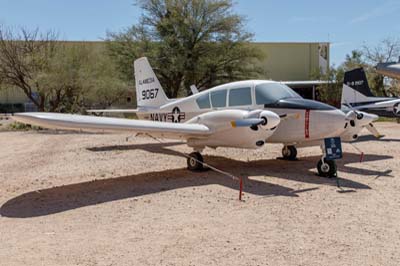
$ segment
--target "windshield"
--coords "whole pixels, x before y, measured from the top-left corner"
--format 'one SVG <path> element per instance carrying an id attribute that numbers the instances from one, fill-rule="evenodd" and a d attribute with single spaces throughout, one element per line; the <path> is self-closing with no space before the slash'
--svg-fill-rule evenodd
<path id="1" fill-rule="evenodd" d="M 257 85 L 255 88 L 256 100 L 256 104 L 261 105 L 267 104 L 271 104 L 276 102 L 279 100 L 287 98 L 301 98 L 301 96 L 299 95 L 286 85 L 279 83 L 264 83 Z"/>

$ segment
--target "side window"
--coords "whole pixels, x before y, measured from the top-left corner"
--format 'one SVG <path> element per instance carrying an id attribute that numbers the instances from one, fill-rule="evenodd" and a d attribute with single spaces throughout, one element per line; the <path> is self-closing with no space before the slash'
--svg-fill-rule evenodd
<path id="1" fill-rule="evenodd" d="M 204 109 L 211 108 L 210 104 L 209 93 L 202 95 L 197 98 L 196 101 L 200 109 Z"/>
<path id="2" fill-rule="evenodd" d="M 211 98 L 212 106 L 215 107 L 224 107 L 226 106 L 227 90 L 221 90 L 219 91 L 211 92 Z"/>
<path id="3" fill-rule="evenodd" d="M 245 88 L 231 89 L 229 93 L 229 106 L 239 106 L 250 105 L 252 104 L 251 93 L 251 89 L 252 88 L 249 87 Z"/>

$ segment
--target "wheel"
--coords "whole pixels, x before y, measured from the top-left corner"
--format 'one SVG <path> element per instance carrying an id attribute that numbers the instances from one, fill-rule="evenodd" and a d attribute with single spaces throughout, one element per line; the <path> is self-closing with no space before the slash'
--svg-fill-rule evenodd
<path id="1" fill-rule="evenodd" d="M 297 157 L 297 150 L 295 146 L 284 146 L 282 150 L 282 155 L 285 160 L 295 160 Z"/>
<path id="2" fill-rule="evenodd" d="M 203 168 L 203 159 L 202 155 L 198 152 L 194 152 L 190 154 L 189 153 L 189 157 L 187 160 L 187 166 L 189 170 L 195 171 L 202 170 Z"/>
<path id="3" fill-rule="evenodd" d="M 323 163 L 322 159 L 318 161 L 317 167 L 319 176 L 326 177 L 330 177 L 328 178 L 334 177 L 336 176 L 337 170 L 336 162 L 333 160 L 327 160 L 325 159 Z"/>

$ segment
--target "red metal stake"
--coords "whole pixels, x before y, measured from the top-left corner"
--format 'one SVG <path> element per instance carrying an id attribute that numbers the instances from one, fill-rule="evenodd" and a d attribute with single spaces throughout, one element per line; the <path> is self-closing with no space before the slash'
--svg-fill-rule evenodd
<path id="1" fill-rule="evenodd" d="M 243 185 L 243 181 L 241 176 L 240 178 L 240 182 L 239 180 L 240 184 L 240 190 L 239 188 L 240 192 L 239 197 L 239 201 L 242 201 L 242 197 Z"/>

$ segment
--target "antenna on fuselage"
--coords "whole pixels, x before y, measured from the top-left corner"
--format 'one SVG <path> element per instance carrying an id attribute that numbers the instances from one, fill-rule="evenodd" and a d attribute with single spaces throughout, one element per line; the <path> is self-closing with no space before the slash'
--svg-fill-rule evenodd
<path id="1" fill-rule="evenodd" d="M 199 92 L 196 86 L 195 85 L 191 85 L 190 88 L 193 95 L 199 93 Z"/>

